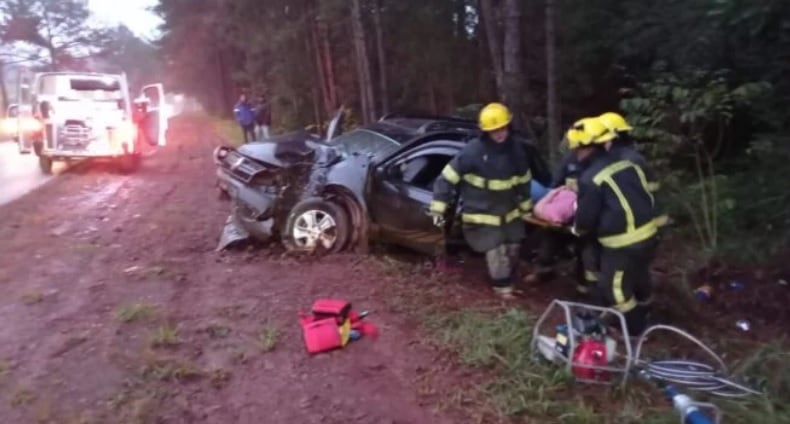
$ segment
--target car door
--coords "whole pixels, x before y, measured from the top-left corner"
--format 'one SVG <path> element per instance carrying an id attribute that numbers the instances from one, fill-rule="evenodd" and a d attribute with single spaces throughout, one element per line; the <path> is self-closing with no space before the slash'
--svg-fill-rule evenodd
<path id="1" fill-rule="evenodd" d="M 145 118 L 141 124 L 140 131 L 144 132 L 145 138 L 151 145 L 158 146 L 166 146 L 166 137 L 168 126 L 168 115 L 163 84 L 158 83 L 144 86 L 141 90 L 140 96 L 148 101 L 147 109 Z"/>
<path id="2" fill-rule="evenodd" d="M 460 143 L 455 142 L 439 141 L 423 145 L 396 157 L 377 167 L 374 174 L 368 203 L 373 220 L 378 227 L 381 237 L 386 241 L 431 255 L 443 253 L 445 248 L 445 235 L 443 230 L 434 226 L 428 209 L 433 196 L 433 183 L 444 167 L 459 151 Z"/>

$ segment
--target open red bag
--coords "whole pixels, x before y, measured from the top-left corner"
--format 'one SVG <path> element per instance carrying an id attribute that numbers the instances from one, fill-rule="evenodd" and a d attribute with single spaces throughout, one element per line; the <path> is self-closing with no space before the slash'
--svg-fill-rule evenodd
<path id="1" fill-rule="evenodd" d="M 351 304 L 347 301 L 336 299 L 318 299 L 312 306 L 310 315 L 300 313 L 300 322 L 307 351 L 312 354 L 330 351 L 347 345 L 351 339 L 352 330 L 355 330 L 361 334 L 368 335 L 374 338 L 378 335 L 378 330 L 373 324 L 362 321 L 362 316 L 351 308 Z"/>

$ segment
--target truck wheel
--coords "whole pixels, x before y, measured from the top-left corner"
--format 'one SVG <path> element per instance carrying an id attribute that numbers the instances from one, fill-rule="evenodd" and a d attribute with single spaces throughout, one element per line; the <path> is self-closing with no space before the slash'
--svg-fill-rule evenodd
<path id="1" fill-rule="evenodd" d="M 316 198 L 305 200 L 297 204 L 289 214 L 282 236 L 285 247 L 292 251 L 303 251 L 327 253 L 335 253 L 344 249 L 351 235 L 351 226 L 348 214 L 344 208 L 336 203 L 323 199 Z"/>
<path id="2" fill-rule="evenodd" d="M 126 174 L 130 174 L 136 172 L 139 168 L 141 159 L 139 154 L 127 154 L 122 156 L 117 160 L 117 164 L 119 169 L 121 173 Z"/>
<path id="3" fill-rule="evenodd" d="M 46 175 L 51 175 L 52 173 L 53 161 L 51 157 L 45 156 L 44 157 L 43 155 L 38 157 L 39 161 L 39 165 L 42 173 Z"/>

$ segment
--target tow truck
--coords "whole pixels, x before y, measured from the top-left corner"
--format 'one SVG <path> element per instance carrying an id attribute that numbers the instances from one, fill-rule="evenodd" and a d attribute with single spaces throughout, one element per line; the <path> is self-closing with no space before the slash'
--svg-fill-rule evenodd
<path id="1" fill-rule="evenodd" d="M 164 89 L 162 84 L 144 85 L 135 101 L 131 99 L 126 75 L 88 72 L 44 72 L 31 75 L 21 74 L 18 89 L 19 107 L 18 111 L 17 140 L 21 153 L 36 152 L 42 174 L 52 174 L 53 162 L 86 159 L 112 160 L 117 163 L 121 171 L 127 173 L 134 172 L 139 166 L 145 145 L 160 147 L 165 145 L 168 120 L 164 107 Z M 34 126 L 30 125 L 31 118 L 39 124 Z"/>

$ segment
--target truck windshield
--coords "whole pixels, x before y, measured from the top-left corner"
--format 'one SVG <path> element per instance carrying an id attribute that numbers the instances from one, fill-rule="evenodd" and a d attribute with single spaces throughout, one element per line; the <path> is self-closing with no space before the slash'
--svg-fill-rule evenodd
<path id="1" fill-rule="evenodd" d="M 94 78 L 84 78 L 82 79 L 74 78 L 69 79 L 69 89 L 59 97 L 62 100 L 66 100 L 111 101 L 117 101 L 123 98 L 119 81 L 113 78 L 102 79 Z"/>

